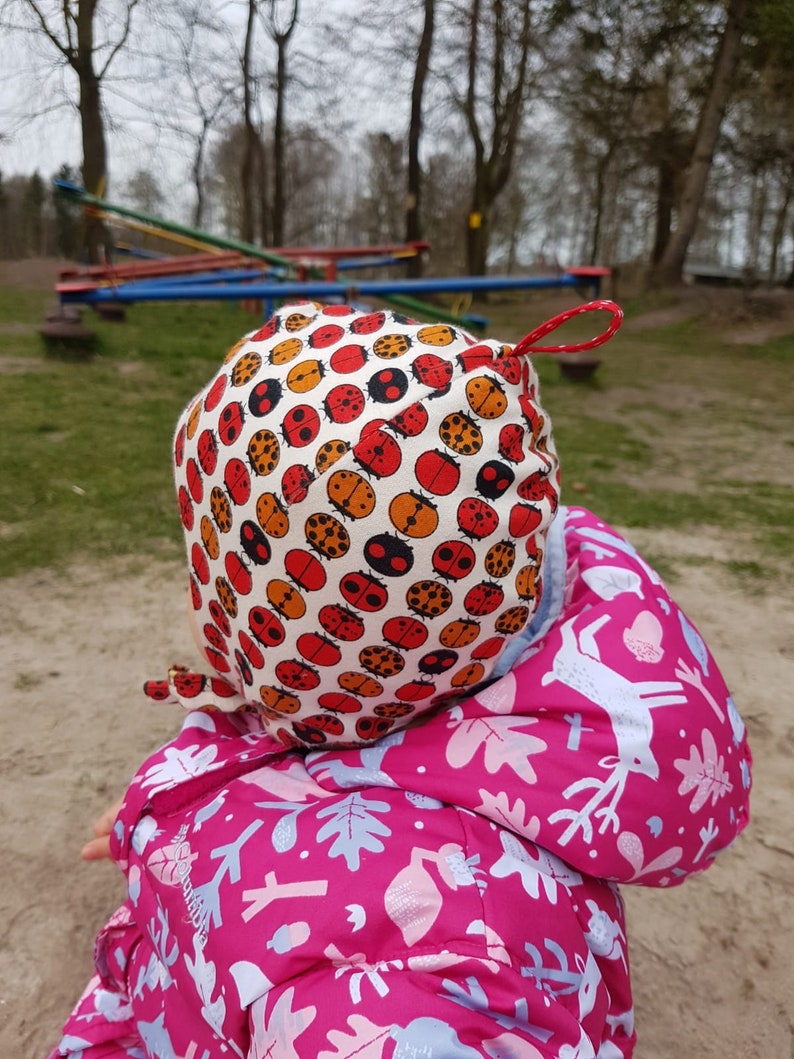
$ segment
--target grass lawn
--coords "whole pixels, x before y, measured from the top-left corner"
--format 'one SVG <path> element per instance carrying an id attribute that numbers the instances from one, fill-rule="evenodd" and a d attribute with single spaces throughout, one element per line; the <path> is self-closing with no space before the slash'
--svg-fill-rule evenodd
<path id="1" fill-rule="evenodd" d="M 739 573 L 788 577 L 794 519 L 794 387 L 794 333 L 755 345 L 725 342 L 724 329 L 693 314 L 660 323 L 642 302 L 629 302 L 626 328 L 599 354 L 603 361 L 591 382 L 566 381 L 551 357 L 538 358 L 545 404 L 553 418 L 564 470 L 564 500 L 584 503 L 620 526 L 664 527 L 694 535 L 721 532 L 735 533 L 739 542 L 731 562 Z M 53 292 L 0 288 L 0 389 L 3 393 L 0 449 L 0 577 L 70 559 L 122 554 L 173 557 L 182 551 L 170 470 L 171 432 L 180 409 L 209 376 L 230 344 L 259 321 L 232 303 L 142 304 L 130 306 L 124 323 L 104 323 L 87 310 L 84 321 L 98 333 L 97 352 L 88 360 L 64 360 L 46 354 L 37 330 Z M 477 308 L 491 318 L 488 333 L 512 341 L 550 315 L 546 301 L 514 294 Z M 569 324 L 567 333 L 593 333 L 607 317 L 599 315 Z M 643 327 L 643 315 L 657 322 Z"/>

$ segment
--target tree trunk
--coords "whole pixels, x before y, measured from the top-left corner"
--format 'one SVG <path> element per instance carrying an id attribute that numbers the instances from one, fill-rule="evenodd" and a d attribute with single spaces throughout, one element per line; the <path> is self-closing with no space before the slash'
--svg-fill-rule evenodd
<path id="1" fill-rule="evenodd" d="M 787 225 L 787 217 L 794 190 L 794 179 L 791 175 L 782 193 L 782 197 L 777 212 L 771 242 L 768 278 L 769 282 L 773 284 L 777 282 L 778 265 L 780 250 L 785 234 Z"/>
<path id="2" fill-rule="evenodd" d="M 750 0 L 729 0 L 725 24 L 715 56 L 710 85 L 701 114 L 690 165 L 686 175 L 679 206 L 677 224 L 658 263 L 651 271 L 650 281 L 653 286 L 673 286 L 681 283 L 686 255 L 695 230 L 725 111 L 731 92 L 739 58 L 744 20 Z"/>
<path id="3" fill-rule="evenodd" d="M 248 10 L 246 31 L 242 62 L 243 90 L 243 112 L 245 135 L 240 175 L 241 189 L 241 239 L 252 244 L 255 239 L 255 187 L 256 159 L 259 136 L 254 122 L 251 59 L 257 0 L 248 0 Z"/>
<path id="4" fill-rule="evenodd" d="M 422 198 L 422 175 L 419 155 L 422 130 L 422 107 L 424 88 L 429 68 L 435 21 L 435 0 L 424 0 L 424 25 L 418 49 L 411 98 L 411 112 L 408 141 L 406 220 L 406 238 L 408 242 L 422 240 L 421 212 Z M 408 276 L 417 279 L 422 273 L 422 255 L 417 255 L 408 261 Z"/>
<path id="5" fill-rule="evenodd" d="M 85 189 L 91 194 L 101 197 L 107 194 L 107 149 L 101 103 L 100 79 L 94 67 L 94 43 L 93 22 L 97 0 L 82 0 L 77 10 L 77 43 L 72 64 L 78 76 L 79 84 L 79 109 L 81 124 L 83 158 L 82 177 Z M 89 212 L 85 221 L 85 241 L 90 263 L 101 263 L 106 260 L 109 252 L 109 233 L 101 218 Z"/>

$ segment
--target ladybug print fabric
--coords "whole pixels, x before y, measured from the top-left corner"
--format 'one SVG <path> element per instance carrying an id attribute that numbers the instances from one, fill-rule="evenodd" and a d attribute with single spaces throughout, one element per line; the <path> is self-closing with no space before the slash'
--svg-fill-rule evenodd
<path id="1" fill-rule="evenodd" d="M 347 307 L 306 304 L 284 306 L 260 330 L 235 344 L 217 374 L 187 407 L 176 430 L 174 457 L 178 501 L 192 570 L 192 599 L 205 657 L 232 690 L 216 704 L 223 710 L 254 709 L 283 745 L 358 744 L 413 722 L 418 716 L 488 680 L 502 650 L 527 626 L 542 594 L 544 540 L 558 503 L 558 466 L 547 419 L 537 399 L 537 377 L 527 358 L 512 358 L 509 345 L 479 340 L 449 325 L 421 325 L 392 312 L 361 313 Z M 389 647 L 385 631 L 398 622 L 422 632 Z M 467 626 L 470 635 L 450 649 L 444 631 L 453 621 Z M 282 674 L 306 669 L 321 674 L 322 680 L 285 684 Z M 530 556 L 536 576 L 529 580 L 523 571 Z"/>

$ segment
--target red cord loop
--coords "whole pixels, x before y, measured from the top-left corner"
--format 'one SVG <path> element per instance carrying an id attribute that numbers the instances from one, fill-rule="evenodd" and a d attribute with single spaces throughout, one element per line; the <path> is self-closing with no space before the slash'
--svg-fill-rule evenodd
<path id="1" fill-rule="evenodd" d="M 602 299 L 579 305 L 555 316 L 530 332 L 514 346 L 511 355 L 518 356 L 533 353 L 566 353 L 583 352 L 597 347 L 608 341 L 620 328 L 623 318 L 623 312 L 617 304 L 609 300 Z M 581 343 L 542 346 L 535 344 L 547 335 L 556 330 L 572 318 L 583 313 L 602 310 L 613 314 L 609 326 L 600 334 L 594 338 Z"/>

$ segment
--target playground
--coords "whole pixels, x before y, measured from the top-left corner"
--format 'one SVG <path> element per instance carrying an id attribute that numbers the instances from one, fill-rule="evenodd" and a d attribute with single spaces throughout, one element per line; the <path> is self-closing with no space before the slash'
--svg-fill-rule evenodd
<path id="1" fill-rule="evenodd" d="M 794 668 L 790 554 L 760 535 L 761 508 L 776 510 L 770 498 L 791 487 L 791 392 L 786 386 L 794 324 L 792 305 L 770 320 L 748 313 L 740 319 L 724 293 L 707 309 L 701 301 L 629 308 L 626 325 L 604 354 L 598 381 L 581 387 L 550 377 L 545 400 L 559 426 L 568 502 L 626 510 L 630 492 L 673 496 L 685 508 L 706 479 L 722 485 L 733 501 L 712 517 L 682 523 L 655 512 L 644 527 L 634 509 L 626 533 L 664 572 L 674 593 L 712 646 L 749 728 L 756 763 L 752 826 L 710 872 L 679 889 L 661 892 L 626 888 L 639 1039 L 636 1059 L 738 1055 L 788 1056 L 792 1033 L 794 886 L 794 853 L 790 822 L 794 736 L 790 707 Z M 121 555 L 72 554 L 3 579 L 2 592 L 7 621 L 0 651 L 2 695 L 9 724 L 0 767 L 2 874 L 0 905 L 6 930 L 0 957 L 0 1052 L 29 1059 L 45 1055 L 90 970 L 90 935 L 122 895 L 121 881 L 111 864 L 82 864 L 78 855 L 92 820 L 146 753 L 173 732 L 177 717 L 144 702 L 135 689 L 177 659 L 195 659 L 183 621 L 183 567 L 165 546 L 160 557 L 133 549 Z M 518 318 L 533 326 L 576 299 L 559 289 L 522 304 L 489 303 L 493 331 L 515 341 Z M 75 365 L 56 365 L 31 347 L 0 359 L 6 373 L 31 377 L 45 394 Z M 43 306 L 52 295 L 57 269 L 32 264 L 0 272 L 0 288 L 22 301 L 38 289 Z M 107 346 L 85 373 L 114 375 L 119 385 L 156 367 Z M 595 425 L 626 424 L 646 455 L 639 464 Z M 35 321 L 4 318 L 3 347 L 35 331 Z M 790 516 L 781 513 L 776 533 L 790 532 Z M 46 530 L 51 536 L 62 531 L 51 516 Z M 2 522 L 0 530 L 10 543 L 13 528 Z M 607 478 L 626 491 L 610 492 Z M 64 441 L 52 435 L 53 452 Z"/>

